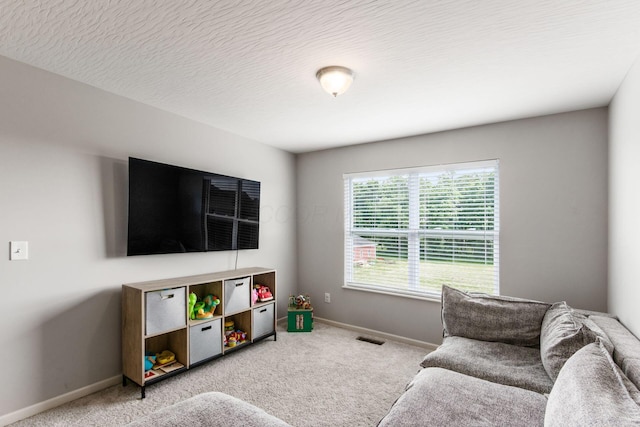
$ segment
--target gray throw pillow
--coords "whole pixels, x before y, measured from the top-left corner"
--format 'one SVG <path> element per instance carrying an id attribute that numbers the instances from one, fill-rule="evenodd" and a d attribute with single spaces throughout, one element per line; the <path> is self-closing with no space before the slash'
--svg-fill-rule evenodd
<path id="1" fill-rule="evenodd" d="M 604 332 L 602 328 L 593 321 L 590 317 L 583 318 L 583 324 L 592 331 L 601 342 L 609 353 L 609 354 L 613 355 L 614 350 L 614 346 L 608 335 Z"/>
<path id="2" fill-rule="evenodd" d="M 551 427 L 556 426 L 570 427 L 575 426 L 627 426 L 640 424 L 640 408 L 635 401 L 640 393 L 636 387 L 630 382 L 615 363 L 599 339 L 596 343 L 589 344 L 576 352 L 563 366 L 549 395 L 545 416 L 545 426 Z"/>
<path id="3" fill-rule="evenodd" d="M 564 302 L 554 303 L 547 311 L 542 323 L 540 342 L 540 354 L 543 365 L 549 376 L 552 380 L 556 379 L 560 370 L 567 360 L 577 351 L 589 343 L 595 342 L 597 337 L 595 333 L 584 324 L 585 317 L 576 313 Z"/>
<path id="4" fill-rule="evenodd" d="M 633 382 L 636 387 L 640 388 L 640 340 L 635 336 L 617 320 L 613 318 L 600 316 L 591 316 L 589 319 L 599 326 L 607 335 L 615 347 L 615 349 L 612 353 L 613 358 L 616 363 L 623 371 L 628 378 Z"/>
<path id="5" fill-rule="evenodd" d="M 540 342 L 540 331 L 543 318 L 550 305 L 546 303 L 518 298 L 475 293 L 468 293 L 443 285 L 442 292 L 442 319 L 444 331 L 444 336 L 457 336 L 486 341 L 499 342 L 524 346 L 538 346 Z"/>

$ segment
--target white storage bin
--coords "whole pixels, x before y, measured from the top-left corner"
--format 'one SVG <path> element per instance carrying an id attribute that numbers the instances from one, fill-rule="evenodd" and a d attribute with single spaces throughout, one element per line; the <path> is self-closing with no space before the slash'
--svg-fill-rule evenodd
<path id="1" fill-rule="evenodd" d="M 221 319 L 217 319 L 212 321 L 206 322 L 196 325 L 190 327 L 189 337 L 190 359 L 190 365 L 211 357 L 218 355 L 222 353 L 222 332 Z"/>
<path id="2" fill-rule="evenodd" d="M 253 335 L 254 339 L 259 338 L 264 335 L 274 332 L 274 315 L 275 317 L 274 308 L 275 304 L 271 304 L 259 307 L 258 307 L 253 310 Z"/>
<path id="3" fill-rule="evenodd" d="M 167 331 L 186 326 L 186 287 L 176 288 L 150 292 L 145 292 L 146 308 L 146 335 L 151 335 Z"/>
<path id="4" fill-rule="evenodd" d="M 250 308 L 250 277 L 244 277 L 246 278 L 228 280 L 224 281 L 224 308 L 223 306 L 224 313 L 228 314 L 248 309 Z"/>

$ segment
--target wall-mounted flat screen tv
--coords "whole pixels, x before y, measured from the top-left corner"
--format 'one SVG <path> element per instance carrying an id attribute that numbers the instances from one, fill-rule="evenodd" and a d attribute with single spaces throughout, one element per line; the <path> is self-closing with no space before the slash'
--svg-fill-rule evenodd
<path id="1" fill-rule="evenodd" d="M 254 249 L 258 249 L 260 201 L 260 182 L 186 168 L 135 158 L 129 158 L 129 203 L 127 256 L 138 255 Z"/>

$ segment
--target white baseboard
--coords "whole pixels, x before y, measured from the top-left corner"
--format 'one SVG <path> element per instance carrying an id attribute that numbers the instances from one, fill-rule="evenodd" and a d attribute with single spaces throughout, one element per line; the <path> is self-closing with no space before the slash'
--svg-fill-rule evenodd
<path id="1" fill-rule="evenodd" d="M 122 382 L 122 375 L 118 375 L 81 388 L 50 399 L 30 406 L 8 414 L 0 416 L 0 426 L 4 426 L 21 420 L 80 398 L 102 390 Z"/>
<path id="2" fill-rule="evenodd" d="M 434 351 L 439 345 L 426 342 L 396 335 L 382 332 L 375 330 L 359 327 L 314 316 L 314 321 L 318 321 L 333 326 L 338 327 L 373 336 L 387 339 L 423 348 Z"/>

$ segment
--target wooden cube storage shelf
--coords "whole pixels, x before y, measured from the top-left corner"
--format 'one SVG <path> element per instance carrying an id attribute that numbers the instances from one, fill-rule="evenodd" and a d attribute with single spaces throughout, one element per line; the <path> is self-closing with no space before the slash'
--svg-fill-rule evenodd
<path id="1" fill-rule="evenodd" d="M 122 339 L 123 385 L 129 380 L 141 386 L 141 396 L 145 398 L 145 386 L 185 371 L 192 367 L 205 363 L 258 341 L 273 336 L 276 340 L 276 270 L 266 268 L 254 267 L 200 275 L 127 284 L 122 285 Z M 166 373 L 159 370 L 153 370 L 153 376 L 146 378 L 144 366 L 145 355 L 158 353 L 168 349 L 176 355 L 176 361 L 184 367 Z M 213 317 L 201 320 L 188 319 L 188 296 L 194 292 L 200 301 L 208 295 L 217 296 L 220 300 L 213 313 Z M 223 346 L 224 331 L 212 328 L 222 328 L 227 320 L 234 320 L 234 329 L 246 332 L 246 343 L 233 347 Z M 268 286 L 274 298 L 267 302 L 253 301 L 251 292 L 254 284 Z M 243 295 L 225 295 L 225 284 L 233 283 L 233 292 L 241 292 Z M 220 342 L 203 343 L 192 341 L 196 339 L 212 339 Z M 225 301 L 231 301 L 232 312 L 225 311 Z M 253 333 L 254 324 L 259 335 Z"/>

